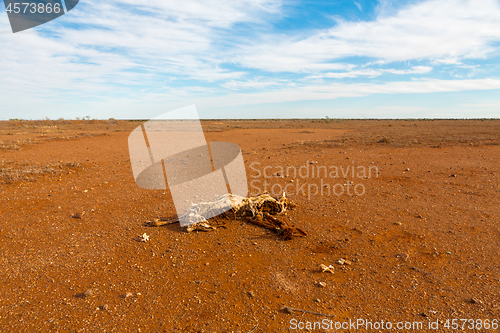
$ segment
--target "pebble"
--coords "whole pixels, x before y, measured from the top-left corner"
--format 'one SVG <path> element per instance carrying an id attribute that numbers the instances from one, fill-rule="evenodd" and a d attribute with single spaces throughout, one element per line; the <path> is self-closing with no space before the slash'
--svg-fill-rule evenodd
<path id="1" fill-rule="evenodd" d="M 83 293 L 84 297 L 88 297 L 93 296 L 94 293 L 92 289 L 88 289 Z"/>
<path id="2" fill-rule="evenodd" d="M 81 219 L 82 218 L 82 214 L 78 212 L 73 214 L 72 213 L 71 218 L 77 219 Z"/>
<path id="3" fill-rule="evenodd" d="M 405 253 L 400 253 L 395 256 L 398 258 L 400 258 L 404 260 L 404 261 L 408 261 L 410 258 L 409 254 Z"/>
<path id="4" fill-rule="evenodd" d="M 470 301 L 470 303 L 475 304 L 481 304 L 483 303 L 479 300 L 474 298 L 471 298 Z"/>
<path id="5" fill-rule="evenodd" d="M 130 292 L 128 292 L 124 294 L 124 298 L 128 298 L 133 296 L 134 295 Z"/>
<path id="6" fill-rule="evenodd" d="M 324 288 L 325 286 L 326 288 L 326 283 L 324 282 L 319 282 L 318 284 L 319 286 Z"/>

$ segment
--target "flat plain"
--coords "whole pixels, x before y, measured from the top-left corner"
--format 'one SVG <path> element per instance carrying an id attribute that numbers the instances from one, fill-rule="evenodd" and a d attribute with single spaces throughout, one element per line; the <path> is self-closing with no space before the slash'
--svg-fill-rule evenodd
<path id="1" fill-rule="evenodd" d="M 293 322 L 345 321 L 362 319 L 374 322 L 421 322 L 425 332 L 429 322 L 438 322 L 441 333 L 449 319 L 500 319 L 500 186 L 500 120 L 346 120 L 320 119 L 316 120 L 217 120 L 201 122 L 208 142 L 220 141 L 237 143 L 242 150 L 251 196 L 265 190 L 277 196 L 282 188 L 297 207 L 280 217 L 307 232 L 307 236 L 284 241 L 280 235 L 242 220 L 228 219 L 223 227 L 211 232 L 186 233 L 177 223 L 160 227 L 148 227 L 147 220 L 176 217 L 170 191 L 139 189 L 134 181 L 128 151 L 128 134 L 142 122 L 109 120 L 0 121 L 0 332 L 296 332 Z M 333 273 L 321 272 L 320 265 L 333 266 Z M 149 234 L 149 242 L 139 242 L 137 236 Z M 336 329 L 325 328 L 311 331 L 332 332 Z"/>

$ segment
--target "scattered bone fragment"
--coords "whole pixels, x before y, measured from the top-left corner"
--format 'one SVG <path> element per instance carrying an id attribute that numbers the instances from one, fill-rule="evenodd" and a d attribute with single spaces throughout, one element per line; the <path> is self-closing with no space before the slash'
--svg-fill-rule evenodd
<path id="1" fill-rule="evenodd" d="M 350 265 L 353 263 L 350 261 L 342 258 L 340 259 L 336 262 L 340 265 Z"/>
<path id="2" fill-rule="evenodd" d="M 322 272 L 329 272 L 333 274 L 334 273 L 334 269 L 333 265 L 325 266 L 327 265 L 321 264 L 320 263 L 320 268 Z"/>
<path id="3" fill-rule="evenodd" d="M 138 239 L 137 237 L 138 241 L 143 242 L 148 242 L 149 240 L 149 234 L 148 236 L 145 232 L 143 235 L 139 236 L 138 235 Z"/>

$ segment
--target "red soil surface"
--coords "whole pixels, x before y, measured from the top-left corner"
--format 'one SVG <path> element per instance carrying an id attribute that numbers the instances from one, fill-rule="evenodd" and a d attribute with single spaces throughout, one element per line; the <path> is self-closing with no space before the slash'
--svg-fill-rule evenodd
<path id="1" fill-rule="evenodd" d="M 114 121 L 13 121 L 0 123 L 0 330 L 15 332 L 59 331 L 64 332 L 290 332 L 294 332 L 293 323 L 369 320 L 373 322 L 421 322 L 426 332 L 430 321 L 438 324 L 440 333 L 450 319 L 500 320 L 500 262 L 498 258 L 500 234 L 500 120 L 372 121 L 203 121 L 207 141 L 226 141 L 238 144 L 242 148 L 251 193 L 256 195 L 266 181 L 277 190 L 291 183 L 289 196 L 298 206 L 282 217 L 308 233 L 307 237 L 285 241 L 270 231 L 242 221 L 227 221 L 227 227 L 212 232 L 186 233 L 176 224 L 154 228 L 144 223 L 157 217 L 176 217 L 169 191 L 139 189 L 134 182 L 128 154 L 127 136 L 140 122 Z M 310 171 L 354 167 L 358 171 L 372 167 L 372 174 L 332 177 Z M 364 195 L 328 195 L 326 184 L 346 189 L 349 181 Z M 306 177 L 280 171 L 279 166 L 310 169 Z M 334 274 L 320 272 L 319 264 L 334 265 Z M 143 232 L 150 236 L 148 243 L 135 241 Z M 286 312 L 284 306 L 318 313 Z M 338 265 L 338 259 L 348 259 L 351 265 Z M 311 331 L 332 332 L 336 329 L 324 328 Z"/>

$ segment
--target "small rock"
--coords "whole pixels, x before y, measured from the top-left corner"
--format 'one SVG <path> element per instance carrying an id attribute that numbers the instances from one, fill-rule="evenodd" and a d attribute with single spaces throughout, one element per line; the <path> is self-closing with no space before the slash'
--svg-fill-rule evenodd
<path id="1" fill-rule="evenodd" d="M 411 169 L 407 168 L 403 171 L 411 171 L 409 170 Z"/>
<path id="2" fill-rule="evenodd" d="M 319 286 L 324 288 L 325 286 L 326 288 L 326 283 L 324 282 L 319 282 L 318 284 Z"/>
<path id="3" fill-rule="evenodd" d="M 452 174 L 448 177 L 457 177 L 457 175 L 456 174 Z"/>
<path id="4" fill-rule="evenodd" d="M 93 296 L 94 293 L 92 289 L 87 289 L 83 294 L 84 297 L 89 297 Z"/>
<path id="5" fill-rule="evenodd" d="M 313 300 L 317 303 L 320 303 L 322 301 L 319 299 L 315 299 Z"/>
<path id="6" fill-rule="evenodd" d="M 402 225 L 402 222 L 398 222 L 400 221 L 393 223 L 396 225 Z"/>
<path id="7" fill-rule="evenodd" d="M 281 310 L 289 314 L 293 313 L 292 309 L 289 309 L 291 308 L 285 306 L 285 308 L 284 306 Z"/>
<path id="8" fill-rule="evenodd" d="M 109 305 L 107 304 L 105 304 L 101 306 L 101 309 L 104 310 L 108 310 L 109 309 Z"/>
<path id="9" fill-rule="evenodd" d="M 125 298 L 129 298 L 133 296 L 134 295 L 130 292 L 128 292 L 124 294 L 123 297 Z"/>
<path id="10" fill-rule="evenodd" d="M 483 303 L 479 300 L 474 298 L 471 298 L 470 301 L 470 303 L 475 304 L 481 304 Z"/>
<path id="11" fill-rule="evenodd" d="M 396 257 L 404 260 L 404 261 L 408 261 L 410 258 L 410 256 L 406 253 L 400 253 L 396 255 Z"/>
<path id="12" fill-rule="evenodd" d="M 73 214 L 72 213 L 71 218 L 77 219 L 81 219 L 82 218 L 82 214 L 78 212 Z"/>
<path id="13" fill-rule="evenodd" d="M 255 297 L 255 293 L 253 291 L 249 291 L 247 294 L 251 297 Z"/>

